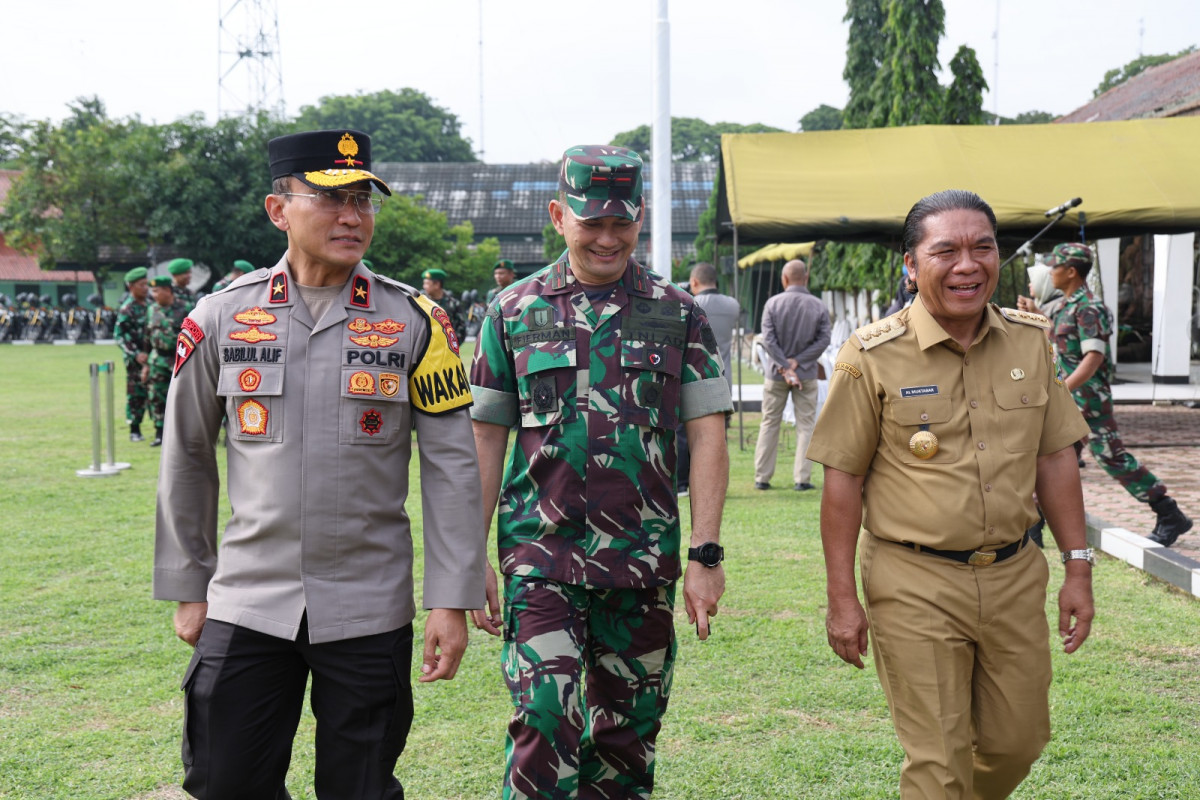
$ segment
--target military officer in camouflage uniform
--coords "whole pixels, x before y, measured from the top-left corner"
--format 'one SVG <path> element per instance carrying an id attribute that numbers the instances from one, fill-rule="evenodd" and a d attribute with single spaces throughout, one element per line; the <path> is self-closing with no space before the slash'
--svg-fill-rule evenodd
<path id="1" fill-rule="evenodd" d="M 1191 529 L 1193 523 L 1167 494 L 1167 487 L 1124 448 L 1113 412 L 1111 382 L 1113 370 L 1108 351 L 1108 341 L 1113 329 L 1110 312 L 1104 304 L 1093 297 L 1085 282 L 1093 262 L 1091 249 L 1084 243 L 1065 243 L 1056 245 L 1048 262 L 1053 285 L 1067 297 L 1053 318 L 1053 338 L 1060 372 L 1091 430 L 1088 445 L 1093 455 L 1107 473 L 1114 478 L 1138 501 L 1148 504 L 1158 517 L 1149 539 L 1169 547 L 1183 533 Z"/>
<path id="2" fill-rule="evenodd" d="M 166 402 L 175 357 L 176 341 L 184 320 L 190 309 L 184 301 L 174 296 L 172 280 L 167 276 L 159 276 L 154 279 L 154 304 L 148 316 L 145 343 L 147 359 L 142 369 L 143 382 L 148 387 L 150 412 L 155 425 L 155 438 L 150 446 L 155 447 L 162 445 L 162 440 Z"/>
<path id="3" fill-rule="evenodd" d="M 182 301 L 186 306 L 188 311 L 195 307 L 196 301 L 196 293 L 190 288 L 191 272 L 195 262 L 186 258 L 177 258 L 168 263 L 167 269 L 171 276 L 173 284 L 172 288 L 175 299 Z"/>
<path id="4" fill-rule="evenodd" d="M 513 283 L 515 282 L 516 275 L 513 263 L 510 259 L 500 259 L 494 264 L 493 271 L 493 277 L 496 285 L 488 290 L 486 298 L 485 304 L 489 306 L 498 294 Z"/>
<path id="5" fill-rule="evenodd" d="M 143 369 L 148 360 L 149 350 L 146 340 L 146 326 L 148 315 L 147 299 L 149 291 L 146 267 L 137 267 L 128 271 L 124 277 L 129 297 L 119 307 L 113 334 L 115 341 L 121 350 L 126 371 L 126 418 L 130 428 L 130 441 L 137 442 L 145 440 L 139 428 L 147 406 L 148 392 L 143 375 Z"/>
<path id="6" fill-rule="evenodd" d="M 584 146 L 567 149 L 561 164 L 558 197 L 549 203 L 550 218 L 569 246 L 557 262 L 497 294 L 482 327 L 471 373 L 475 430 L 487 522 L 498 505 L 497 529 L 504 602 L 502 619 L 495 576 L 489 575 L 488 608 L 474 613 L 476 625 L 504 638 L 502 667 L 516 709 L 508 728 L 504 798 L 621 798 L 649 796 L 653 786 L 655 742 L 667 704 L 676 648 L 673 615 L 677 581 L 683 572 L 675 481 L 675 425 L 684 421 L 693 450 L 692 537 L 683 589 L 688 616 L 704 639 L 724 588 L 719 531 L 728 474 L 724 421 L 732 405 L 715 338 L 694 298 L 632 259 L 644 213 L 640 156 L 621 147 Z M 506 440 L 514 427 L 517 441 L 505 468 Z"/>
<path id="7" fill-rule="evenodd" d="M 215 283 L 212 290 L 214 293 L 222 290 L 230 285 L 236 280 L 244 275 L 254 271 L 254 267 L 250 262 L 240 259 L 233 262 L 233 267 L 225 277 Z"/>

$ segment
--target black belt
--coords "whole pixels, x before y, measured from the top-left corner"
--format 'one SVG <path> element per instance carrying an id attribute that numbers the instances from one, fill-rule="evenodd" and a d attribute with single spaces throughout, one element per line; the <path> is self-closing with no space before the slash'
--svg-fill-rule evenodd
<path id="1" fill-rule="evenodd" d="M 921 553 L 927 553 L 949 559 L 957 562 L 975 566 L 984 566 L 1003 561 L 1018 553 L 1024 544 L 1029 541 L 1029 535 L 1027 531 L 1021 539 L 1004 546 L 994 551 L 962 550 L 945 550 L 922 546 L 909 542 L 895 542 Z"/>

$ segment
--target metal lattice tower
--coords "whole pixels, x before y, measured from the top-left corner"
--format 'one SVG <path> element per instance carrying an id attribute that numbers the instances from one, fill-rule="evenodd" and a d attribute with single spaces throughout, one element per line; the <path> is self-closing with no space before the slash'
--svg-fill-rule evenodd
<path id="1" fill-rule="evenodd" d="M 225 7 L 219 18 L 218 93 L 217 117 L 236 116 L 264 111 L 282 119 L 285 112 L 276 0 L 217 0 Z"/>

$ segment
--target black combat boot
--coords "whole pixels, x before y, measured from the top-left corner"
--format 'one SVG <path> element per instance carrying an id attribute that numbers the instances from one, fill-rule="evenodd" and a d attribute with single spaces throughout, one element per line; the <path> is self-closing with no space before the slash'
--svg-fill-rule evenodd
<path id="1" fill-rule="evenodd" d="M 1152 532 L 1147 538 L 1166 547 L 1171 546 L 1180 535 L 1190 530 L 1193 526 L 1193 521 L 1178 508 L 1176 501 L 1165 495 L 1149 504 L 1158 517 L 1156 525 Z"/>
<path id="2" fill-rule="evenodd" d="M 141 432 L 139 424 L 131 424 L 130 433 L 130 442 L 140 442 L 144 440 L 144 437 Z"/>

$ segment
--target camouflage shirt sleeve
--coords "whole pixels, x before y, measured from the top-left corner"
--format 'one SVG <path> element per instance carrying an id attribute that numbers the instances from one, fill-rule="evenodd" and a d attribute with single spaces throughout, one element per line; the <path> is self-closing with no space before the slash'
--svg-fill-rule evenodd
<path id="1" fill-rule="evenodd" d="M 1078 334 L 1081 349 L 1084 354 L 1095 351 L 1104 352 L 1107 338 L 1111 333 L 1111 327 L 1104 309 L 1095 305 L 1088 305 L 1079 310 L 1076 317 Z"/>
<path id="2" fill-rule="evenodd" d="M 512 428 L 518 419 L 518 400 L 513 363 L 505 341 L 503 318 L 498 305 L 492 304 L 480 329 L 470 375 L 470 382 L 475 401 L 472 411 L 472 419 Z"/>
<path id="3" fill-rule="evenodd" d="M 724 375 L 724 368 L 717 341 L 705 314 L 700 306 L 693 305 L 687 320 L 687 337 L 682 376 L 680 419 L 684 421 L 716 413 L 728 413 L 732 411 L 730 386 Z"/>

